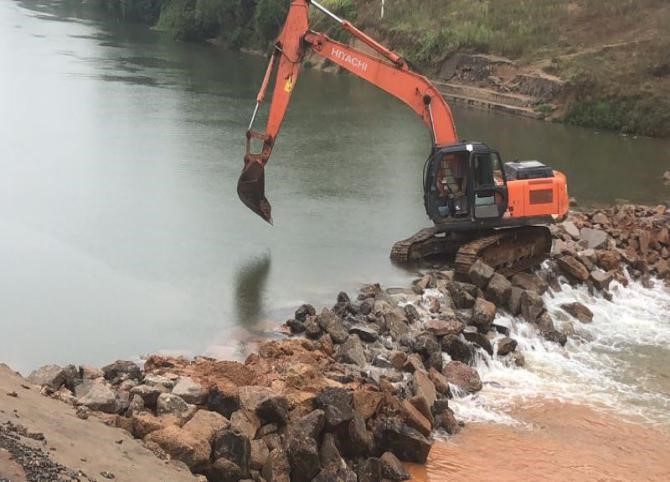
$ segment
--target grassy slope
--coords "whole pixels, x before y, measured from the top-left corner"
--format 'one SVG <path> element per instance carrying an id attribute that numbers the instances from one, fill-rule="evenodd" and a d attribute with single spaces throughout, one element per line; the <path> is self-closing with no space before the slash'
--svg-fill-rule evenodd
<path id="1" fill-rule="evenodd" d="M 570 82 L 564 96 L 563 120 L 577 124 L 656 136 L 670 136 L 670 1 L 660 0 L 387 0 L 386 17 L 379 19 L 380 0 L 320 0 L 334 11 L 357 23 L 401 52 L 415 65 L 427 74 L 435 74 L 446 57 L 457 51 L 503 55 L 516 61 L 520 65 L 556 75 Z M 236 47 L 265 48 L 283 23 L 287 0 L 101 0 L 109 5 L 121 5 L 139 19 L 174 32 L 176 37 L 186 40 L 200 40 L 217 36 Z M 314 15 L 314 29 L 336 32 L 320 15 Z"/>

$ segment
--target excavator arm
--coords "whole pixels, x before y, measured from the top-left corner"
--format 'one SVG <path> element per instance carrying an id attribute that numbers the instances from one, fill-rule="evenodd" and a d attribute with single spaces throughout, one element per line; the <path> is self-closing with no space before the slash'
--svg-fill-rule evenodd
<path id="1" fill-rule="evenodd" d="M 238 182 L 238 195 L 245 205 L 268 222 L 272 222 L 271 207 L 265 195 L 264 168 L 269 159 L 301 70 L 302 61 L 308 51 L 327 59 L 376 86 L 408 105 L 422 120 L 430 132 L 434 146 L 444 146 L 457 142 L 457 136 L 450 108 L 433 84 L 426 78 L 412 71 L 401 57 L 383 46 L 347 21 L 339 18 L 314 0 L 292 0 L 286 21 L 274 47 L 259 93 L 247 134 L 247 144 L 243 170 Z M 310 4 L 335 20 L 342 28 L 382 57 L 376 57 L 334 40 L 323 34 L 309 30 L 309 8 Z M 265 132 L 253 131 L 254 121 L 268 89 L 274 68 L 276 72 L 272 101 Z M 261 147 L 254 152 L 255 143 L 261 143 Z"/>

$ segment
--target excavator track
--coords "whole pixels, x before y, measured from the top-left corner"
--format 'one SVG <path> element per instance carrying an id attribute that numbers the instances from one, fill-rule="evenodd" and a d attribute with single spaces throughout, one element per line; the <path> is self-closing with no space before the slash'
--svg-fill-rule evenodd
<path id="1" fill-rule="evenodd" d="M 392 248 L 390 257 L 392 261 L 401 264 L 408 263 L 422 257 L 420 256 L 416 256 L 413 250 L 435 236 L 436 232 L 436 228 L 426 228 L 419 231 L 412 236 L 404 240 L 395 243 Z"/>
<path id="2" fill-rule="evenodd" d="M 456 273 L 462 275 L 466 275 L 473 264 L 479 259 L 492 267 L 504 276 L 509 276 L 541 263 L 547 256 L 551 250 L 552 240 L 549 228 L 542 226 L 527 226 L 515 228 L 503 229 L 493 234 L 462 245 L 456 255 L 455 261 Z"/>

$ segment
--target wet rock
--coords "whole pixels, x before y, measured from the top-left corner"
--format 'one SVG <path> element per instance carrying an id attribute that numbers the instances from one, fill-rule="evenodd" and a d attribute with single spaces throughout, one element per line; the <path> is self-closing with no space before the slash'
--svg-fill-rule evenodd
<path id="1" fill-rule="evenodd" d="M 398 458 L 392 452 L 385 452 L 379 459 L 381 466 L 381 474 L 383 478 L 392 481 L 401 481 L 410 479 L 410 475 Z"/>
<path id="2" fill-rule="evenodd" d="M 431 354 L 435 353 L 440 351 L 440 345 L 436 338 L 433 334 L 429 333 L 422 333 L 415 336 L 411 342 L 412 350 L 421 355 L 425 359 L 429 358 Z"/>
<path id="3" fill-rule="evenodd" d="M 537 322 L 537 326 L 539 330 L 542 335 L 546 340 L 560 344 L 562 346 L 566 344 L 567 338 L 565 334 L 556 330 L 550 315 L 546 312 L 540 316 Z"/>
<path id="4" fill-rule="evenodd" d="M 401 309 L 397 309 L 391 310 L 383 314 L 384 326 L 385 331 L 389 333 L 394 340 L 397 340 L 409 332 L 408 322 L 403 310 Z"/>
<path id="5" fill-rule="evenodd" d="M 557 262 L 562 271 L 571 278 L 579 281 L 584 282 L 589 279 L 589 272 L 587 268 L 573 256 L 566 255 L 558 258 Z"/>
<path id="6" fill-rule="evenodd" d="M 511 280 L 513 285 L 520 288 L 524 290 L 534 291 L 541 295 L 547 291 L 548 287 L 548 283 L 534 273 L 521 272 L 513 276 Z"/>
<path id="7" fill-rule="evenodd" d="M 55 391 L 59 389 L 65 382 L 65 372 L 63 368 L 57 365 L 49 365 L 43 366 L 32 372 L 27 378 L 30 383 L 41 386 L 46 386 Z"/>
<path id="8" fill-rule="evenodd" d="M 316 312 L 315 308 L 310 304 L 302 304 L 296 311 L 294 315 L 295 319 L 299 321 L 304 323 L 307 319 L 308 316 L 315 316 Z"/>
<path id="9" fill-rule="evenodd" d="M 608 250 L 599 252 L 597 256 L 597 265 L 601 268 L 606 271 L 610 271 L 619 269 L 620 265 L 621 259 L 620 255 L 615 251 Z"/>
<path id="10" fill-rule="evenodd" d="M 180 417 L 189 410 L 189 405 L 180 397 L 176 395 L 167 393 L 162 393 L 157 397 L 156 408 L 156 412 L 158 416 L 165 415 L 173 415 Z"/>
<path id="11" fill-rule="evenodd" d="M 426 274 L 421 278 L 414 283 L 413 289 L 416 294 L 421 294 L 427 289 L 433 285 L 433 280 L 431 274 Z"/>
<path id="12" fill-rule="evenodd" d="M 402 400 L 401 405 L 404 420 L 408 426 L 416 430 L 425 436 L 429 436 L 432 430 L 432 423 L 408 400 Z"/>
<path id="13" fill-rule="evenodd" d="M 436 388 L 428 373 L 422 370 L 416 370 L 412 377 L 412 387 L 414 395 L 424 397 L 430 407 L 432 407 L 437 398 L 437 393 Z"/>
<path id="14" fill-rule="evenodd" d="M 420 316 L 415 306 L 411 304 L 408 304 L 403 307 L 403 310 L 407 319 L 410 323 L 412 323 L 420 319 Z"/>
<path id="15" fill-rule="evenodd" d="M 314 400 L 315 407 L 324 411 L 326 418 L 327 425 L 332 428 L 340 425 L 351 420 L 354 414 L 353 409 L 353 396 L 351 392 L 342 388 L 327 388 L 320 393 Z"/>
<path id="16" fill-rule="evenodd" d="M 214 463 L 207 470 L 207 480 L 211 482 L 239 482 L 245 475 L 237 464 L 223 457 L 214 461 Z"/>
<path id="17" fill-rule="evenodd" d="M 208 392 L 204 389 L 202 385 L 196 382 L 191 377 L 180 377 L 172 390 L 172 394 L 180 397 L 187 403 L 201 405 L 206 403 Z"/>
<path id="18" fill-rule="evenodd" d="M 209 410 L 216 412 L 228 418 L 232 415 L 232 413 L 240 408 L 240 401 L 238 391 L 224 391 L 215 386 L 210 392 L 207 401 L 207 406 Z"/>
<path id="19" fill-rule="evenodd" d="M 310 481 L 317 475 L 320 470 L 320 463 L 317 443 L 314 439 L 304 436 L 295 436 L 288 440 L 286 451 L 290 467 L 290 478 L 291 482 L 306 482 Z"/>
<path id="20" fill-rule="evenodd" d="M 609 286 L 613 279 L 613 273 L 607 272 L 600 270 L 595 270 L 591 272 L 590 278 L 597 289 L 602 290 L 608 290 Z"/>
<path id="21" fill-rule="evenodd" d="M 378 458 L 371 457 L 361 461 L 354 466 L 358 482 L 381 482 L 381 465 Z"/>
<path id="22" fill-rule="evenodd" d="M 263 468 L 262 473 L 263 478 L 268 482 L 291 482 L 290 475 L 290 465 L 286 453 L 281 449 L 278 448 L 270 451 L 270 454 Z"/>
<path id="23" fill-rule="evenodd" d="M 453 318 L 448 320 L 438 319 L 431 319 L 425 322 L 424 327 L 427 331 L 438 337 L 449 335 L 458 335 L 464 330 L 464 324 L 459 320 Z"/>
<path id="24" fill-rule="evenodd" d="M 211 450 L 210 445 L 207 440 L 194 438 L 192 434 L 176 426 L 172 425 L 150 433 L 146 438 L 147 441 L 155 443 L 173 458 L 186 464 L 191 470 L 197 471 L 202 469 L 208 465 Z"/>
<path id="25" fill-rule="evenodd" d="M 456 308 L 459 309 L 468 309 L 473 307 L 477 293 L 478 288 L 474 285 L 453 281 L 447 282 L 447 288 Z"/>
<path id="26" fill-rule="evenodd" d="M 313 317 L 308 317 L 305 323 L 305 334 L 308 338 L 313 339 L 319 339 L 323 335 L 323 331 L 319 325 L 315 316 L 311 316 Z"/>
<path id="27" fill-rule="evenodd" d="M 116 413 L 118 409 L 116 394 L 109 386 L 100 379 L 92 380 L 90 388 L 82 397 L 77 398 L 77 403 L 87 407 L 92 410 L 108 413 Z"/>
<path id="28" fill-rule="evenodd" d="M 468 343 L 464 341 L 459 337 L 454 335 L 448 335 L 442 338 L 441 343 L 442 350 L 448 354 L 453 360 L 465 363 L 471 363 L 474 355 L 474 348 Z"/>
<path id="29" fill-rule="evenodd" d="M 370 391 L 358 390 L 353 393 L 353 409 L 365 420 L 367 420 L 375 414 L 384 396 L 382 393 Z"/>
<path id="30" fill-rule="evenodd" d="M 362 341 L 370 343 L 376 341 L 379 335 L 377 330 L 371 326 L 368 326 L 359 324 L 352 326 L 349 330 L 349 334 L 354 334 L 358 336 Z"/>
<path id="31" fill-rule="evenodd" d="M 471 324 L 477 327 L 480 332 L 485 333 L 489 331 L 495 317 L 496 311 L 496 305 L 493 303 L 482 298 L 477 298 L 474 304 L 473 313 Z"/>
<path id="32" fill-rule="evenodd" d="M 453 435 L 460 431 L 460 426 L 458 422 L 455 417 L 454 412 L 448 408 L 435 417 L 435 428 L 444 429 L 448 434 Z"/>
<path id="33" fill-rule="evenodd" d="M 419 432 L 404 424 L 400 419 L 393 417 L 383 417 L 376 420 L 374 434 L 378 449 L 383 452 L 388 451 L 392 453 L 402 461 L 424 464 L 426 461 L 432 444 Z"/>
<path id="34" fill-rule="evenodd" d="M 113 382 L 122 377 L 131 379 L 140 380 L 142 375 L 140 367 L 135 362 L 120 360 L 118 360 L 102 368 L 104 378 Z"/>
<path id="35" fill-rule="evenodd" d="M 218 431 L 214 437 L 212 447 L 212 455 L 215 460 L 222 457 L 235 463 L 241 470 L 243 475 L 248 475 L 251 448 L 249 438 L 235 430 L 229 428 Z"/>
<path id="36" fill-rule="evenodd" d="M 583 323 L 588 323 L 592 322 L 593 316 L 593 312 L 586 306 L 579 302 L 570 303 L 562 304 L 561 308 L 578 320 Z"/>
<path id="37" fill-rule="evenodd" d="M 317 318 L 317 322 L 323 331 L 330 335 L 334 343 L 340 344 L 343 343 L 348 339 L 349 335 L 343 324 L 342 320 L 332 311 L 324 308 L 321 313 Z"/>
<path id="38" fill-rule="evenodd" d="M 431 368 L 429 372 L 429 377 L 433 384 L 437 393 L 447 397 L 451 396 L 448 380 L 444 376 L 441 371 Z"/>
<path id="39" fill-rule="evenodd" d="M 417 370 L 421 370 L 425 369 L 425 366 L 421 357 L 421 356 L 415 353 L 413 353 L 408 356 L 406 361 L 402 368 L 405 371 L 412 373 Z"/>
<path id="40" fill-rule="evenodd" d="M 245 409 L 240 409 L 232 414 L 230 418 L 230 428 L 244 435 L 250 439 L 254 438 L 261 425 L 261 422 L 258 416 L 252 411 Z"/>
<path id="41" fill-rule="evenodd" d="M 606 245 L 608 239 L 608 235 L 605 231 L 598 229 L 587 228 L 583 228 L 580 232 L 580 237 L 582 241 L 586 242 L 586 247 L 592 249 L 598 249 Z"/>
<path id="42" fill-rule="evenodd" d="M 506 277 L 496 272 L 491 279 L 485 291 L 486 297 L 487 299 L 500 306 L 504 306 L 510 294 L 512 286 L 511 282 Z"/>
<path id="43" fill-rule="evenodd" d="M 366 366 L 366 359 L 364 349 L 357 335 L 352 335 L 339 347 L 336 358 L 340 363 L 353 364 L 362 367 Z"/>
<path id="44" fill-rule="evenodd" d="M 306 328 L 305 323 L 299 320 L 295 319 L 288 319 L 285 324 L 290 330 L 291 334 L 299 334 L 305 332 Z"/>
<path id="45" fill-rule="evenodd" d="M 509 337 L 505 337 L 498 342 L 497 347 L 497 356 L 504 356 L 516 350 L 517 345 L 517 341 Z"/>
<path id="46" fill-rule="evenodd" d="M 473 343 L 478 346 L 485 350 L 490 356 L 493 356 L 493 349 L 491 344 L 488 338 L 483 334 L 476 330 L 471 329 L 474 327 L 468 327 L 463 333 L 464 338 L 469 342 Z"/>
<path id="47" fill-rule="evenodd" d="M 537 321 L 537 320 L 545 310 L 544 302 L 539 294 L 533 291 L 526 290 L 521 294 L 520 303 L 520 308 L 521 316 L 527 321 L 532 323 Z"/>
<path id="48" fill-rule="evenodd" d="M 483 290 L 484 290 L 495 273 L 495 270 L 483 261 L 479 259 L 469 268 L 468 275 L 473 284 L 477 286 Z"/>
<path id="49" fill-rule="evenodd" d="M 217 433 L 230 427 L 230 422 L 224 417 L 218 413 L 206 410 L 198 410 L 194 415 L 182 428 L 186 432 L 190 434 L 196 439 L 202 439 L 207 440 L 208 443 L 212 443 L 216 434 Z"/>
<path id="50" fill-rule="evenodd" d="M 520 315 L 521 309 L 521 297 L 524 290 L 517 286 L 513 286 L 510 291 L 510 294 L 507 300 L 506 306 L 510 313 L 514 316 Z"/>
<path id="51" fill-rule="evenodd" d="M 449 362 L 442 373 L 446 377 L 450 384 L 454 385 L 467 392 L 472 393 L 476 392 L 482 389 L 482 383 L 478 373 L 475 369 L 458 361 Z"/>

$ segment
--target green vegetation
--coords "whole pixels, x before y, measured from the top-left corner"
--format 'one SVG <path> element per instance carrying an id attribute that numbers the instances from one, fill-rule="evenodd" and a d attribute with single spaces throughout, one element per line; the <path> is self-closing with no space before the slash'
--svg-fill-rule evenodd
<path id="1" fill-rule="evenodd" d="M 392 0 L 386 1 L 386 16 L 380 20 L 380 2 L 367 0 L 321 0 L 325 5 L 339 15 L 353 21 L 404 55 L 410 63 L 429 75 L 436 75 L 445 59 L 455 52 L 480 53 L 504 56 L 514 60 L 519 68 L 527 68 L 555 75 L 569 82 L 566 91 L 558 103 L 565 106 L 552 113 L 550 106 L 541 107 L 542 112 L 575 124 L 657 136 L 670 136 L 670 2 L 663 0 Z M 100 0 L 112 12 L 127 20 L 144 22 L 171 33 L 179 40 L 201 41 L 216 38 L 233 47 L 266 50 L 278 34 L 290 0 Z M 312 16 L 312 27 L 342 41 L 347 35 L 317 11 Z"/>

